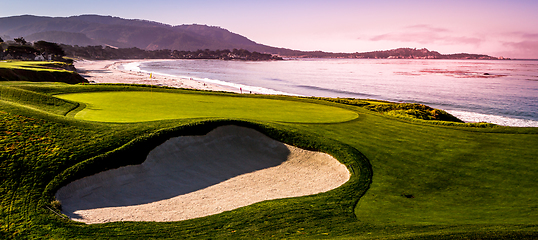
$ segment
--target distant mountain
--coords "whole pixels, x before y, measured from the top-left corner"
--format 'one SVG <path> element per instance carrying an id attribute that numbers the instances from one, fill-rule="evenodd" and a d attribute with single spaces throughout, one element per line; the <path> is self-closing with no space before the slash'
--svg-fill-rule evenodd
<path id="1" fill-rule="evenodd" d="M 242 49 L 264 53 L 276 54 L 287 57 L 340 58 L 431 58 L 435 59 L 442 58 L 473 59 L 497 59 L 491 56 L 464 53 L 460 54 L 445 55 L 425 49 L 418 49 L 402 48 L 390 50 L 361 53 L 334 53 L 318 51 L 300 51 L 282 48 L 277 48 L 257 43 L 245 37 L 222 28 L 203 25 L 181 25 L 175 26 L 151 21 L 131 19 L 125 19 L 117 17 L 94 15 L 86 15 L 67 17 L 47 17 L 27 15 L 0 18 L 0 36 L 5 40 L 22 37 L 31 42 L 41 40 L 69 45 L 90 46 L 102 45 L 117 48 L 137 48 L 145 50 L 158 50 L 165 49 L 183 51 L 237 49 Z"/>
<path id="2" fill-rule="evenodd" d="M 26 41 L 33 42 L 42 40 L 46 41 L 71 45 L 78 45 L 82 46 L 93 45 L 99 45 L 99 42 L 95 41 L 92 39 L 88 38 L 85 34 L 81 33 L 77 33 L 57 31 L 47 31 L 45 32 L 40 32 L 31 34 L 24 37 Z"/>
<path id="3" fill-rule="evenodd" d="M 156 22 L 141 20 L 132 20 L 109 16 L 87 15 L 68 17 L 45 17 L 25 15 L 0 18 L 0 36 L 11 38 L 22 37 L 29 41 L 41 40 L 65 44 L 85 46 L 90 45 L 101 45 L 124 48 L 135 47 L 147 50 L 163 49 L 193 51 L 200 49 L 208 49 L 212 50 L 223 49 L 243 49 L 254 51 L 277 53 L 279 49 L 259 44 L 245 37 L 221 28 L 202 25 L 185 25 L 173 26 Z"/>

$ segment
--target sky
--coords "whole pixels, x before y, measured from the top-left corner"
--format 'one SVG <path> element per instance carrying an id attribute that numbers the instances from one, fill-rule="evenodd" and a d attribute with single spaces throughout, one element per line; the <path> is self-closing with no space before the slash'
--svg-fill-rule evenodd
<path id="1" fill-rule="evenodd" d="M 194 1 L 172 0 L 83 0 L 25 0 L 23 1 L 5 1 L 0 9 L 0 17 L 28 14 L 42 16 L 63 17 L 86 14 L 99 14 L 131 19 L 141 19 L 160 22 L 172 25 L 191 24 L 200 24 L 221 27 L 265 45 L 308 51 L 351 52 L 360 52 L 392 49 L 401 47 L 424 48 L 446 54 L 463 52 L 515 58 L 529 58 L 538 59 L 538 0 L 451 0 L 386 0 L 368 1 L 334 0 L 330 1 L 312 0 L 276 0 L 266 1 L 244 0 L 198 0 Z"/>

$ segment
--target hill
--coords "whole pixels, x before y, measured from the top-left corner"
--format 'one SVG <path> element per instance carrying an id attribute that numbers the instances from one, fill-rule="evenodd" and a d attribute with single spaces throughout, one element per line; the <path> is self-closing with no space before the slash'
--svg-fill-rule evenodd
<path id="1" fill-rule="evenodd" d="M 161 50 L 165 49 L 183 51 L 238 49 L 274 54 L 287 57 L 336 58 L 417 58 L 440 59 L 496 59 L 498 58 L 485 55 L 461 53 L 445 55 L 425 49 L 418 49 L 402 48 L 385 51 L 380 51 L 361 53 L 336 53 L 317 51 L 300 51 L 283 48 L 277 48 L 257 43 L 243 36 L 219 27 L 194 24 L 174 26 L 152 21 L 95 15 L 86 15 L 66 17 L 47 17 L 27 15 L 0 18 L 0 35 L 4 40 L 22 37 L 31 42 L 41 40 L 69 45 L 90 46 L 108 46 L 114 48 L 137 48 L 145 50 Z"/>
<path id="2" fill-rule="evenodd" d="M 257 43 L 245 37 L 222 28 L 218 27 L 202 25 L 185 25 L 173 26 L 156 22 L 141 20 L 132 20 L 109 16 L 89 15 L 66 17 L 47 17 L 25 15 L 0 18 L 0 36 L 6 39 L 18 37 L 23 37 L 29 41 L 41 40 L 71 45 L 85 46 L 90 45 L 99 45 L 126 48 L 134 47 L 146 50 L 166 49 L 188 51 L 195 51 L 201 49 L 215 50 L 220 49 L 245 49 L 250 51 L 269 52 L 278 52 L 278 48 L 274 48 Z"/>
<path id="3" fill-rule="evenodd" d="M 329 58 L 354 58 L 377 59 L 474 59 L 489 60 L 504 59 L 481 54 L 460 53 L 454 54 L 442 54 L 436 51 L 431 51 L 425 48 L 420 49 L 412 48 L 398 48 L 396 49 L 386 50 L 380 51 L 348 53 L 335 53 L 318 51 L 308 52 L 299 52 L 291 53 L 293 57 Z"/>

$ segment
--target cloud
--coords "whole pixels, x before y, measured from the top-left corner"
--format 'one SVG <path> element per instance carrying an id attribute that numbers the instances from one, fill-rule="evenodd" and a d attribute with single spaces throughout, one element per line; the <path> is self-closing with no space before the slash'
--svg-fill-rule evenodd
<path id="1" fill-rule="evenodd" d="M 527 33 L 523 34 L 523 37 L 529 39 L 538 39 L 538 33 Z"/>
<path id="2" fill-rule="evenodd" d="M 516 42 L 503 42 L 503 46 L 507 48 L 506 49 L 503 53 L 508 56 L 513 55 L 519 58 L 527 58 L 538 59 L 538 37 L 534 37 L 536 38 L 533 40 L 527 40 Z"/>
<path id="3" fill-rule="evenodd" d="M 433 27 L 429 25 L 425 24 L 420 24 L 418 25 L 414 25 L 406 27 L 406 29 L 416 29 L 422 31 L 439 32 L 450 32 L 450 30 L 443 28 L 439 28 Z"/>
<path id="4" fill-rule="evenodd" d="M 510 36 L 511 36 L 528 40 L 534 40 L 538 39 L 538 33 L 530 32 L 525 32 L 518 31 L 514 32 L 508 32 L 503 35 Z"/>
<path id="5" fill-rule="evenodd" d="M 395 32 L 378 35 L 369 38 L 370 41 L 385 41 L 408 42 L 414 42 L 422 44 L 430 44 L 435 43 L 451 45 L 464 44 L 479 46 L 484 40 L 482 38 L 463 36 L 458 36 L 454 33 L 448 29 L 442 28 L 433 27 L 429 25 L 422 24 L 420 25 L 415 25 L 406 27 L 399 31 Z"/>
<path id="6" fill-rule="evenodd" d="M 519 58 L 538 59 L 538 33 L 533 32 L 514 31 L 516 32 L 507 32 L 500 34 L 496 37 L 498 40 L 499 45 L 498 50 L 498 55 L 503 56 L 515 58 Z"/>

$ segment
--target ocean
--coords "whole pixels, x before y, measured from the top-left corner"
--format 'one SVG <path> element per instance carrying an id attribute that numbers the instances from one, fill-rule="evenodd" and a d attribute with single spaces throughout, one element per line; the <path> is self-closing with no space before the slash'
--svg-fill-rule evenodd
<path id="1" fill-rule="evenodd" d="M 530 127 L 538 127 L 538 60 L 429 60 L 407 59 L 290 59 L 283 61 L 265 61 L 257 62 L 210 60 L 189 60 L 155 61 L 131 64 L 128 68 L 142 71 L 188 78 L 242 89 L 244 93 L 282 94 L 306 96 L 363 98 L 403 102 L 420 103 L 444 110 L 467 122 L 488 122 L 507 126 Z"/>

